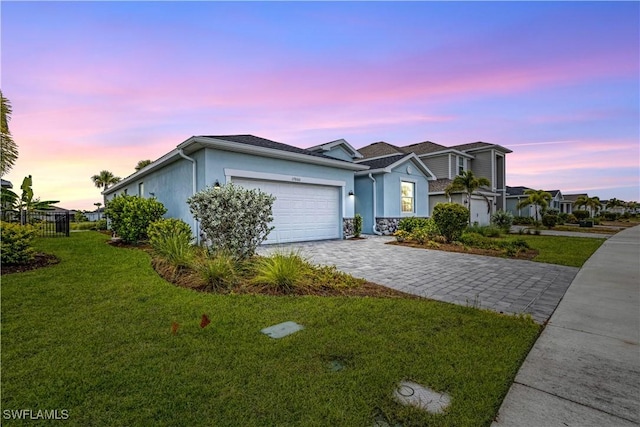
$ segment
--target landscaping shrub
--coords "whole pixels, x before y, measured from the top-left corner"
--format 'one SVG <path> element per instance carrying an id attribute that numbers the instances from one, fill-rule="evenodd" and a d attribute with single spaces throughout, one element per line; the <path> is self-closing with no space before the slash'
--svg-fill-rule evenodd
<path id="1" fill-rule="evenodd" d="M 76 212 L 74 215 L 73 221 L 77 223 L 89 221 L 86 215 L 81 211 L 76 211 Z"/>
<path id="2" fill-rule="evenodd" d="M 507 232 L 509 231 L 514 221 L 514 217 L 512 213 L 508 211 L 499 210 L 491 216 L 491 223 L 495 226 Z"/>
<path id="3" fill-rule="evenodd" d="M 35 251 L 32 245 L 33 240 L 36 235 L 36 229 L 29 225 L 20 225 L 16 223 L 0 222 L 1 231 L 0 250 L 0 260 L 3 265 L 23 264 L 32 260 L 34 256 Z"/>
<path id="4" fill-rule="evenodd" d="M 362 230 L 362 223 L 363 219 L 361 215 L 359 214 L 355 214 L 354 219 L 354 237 L 358 238 L 359 237 L 361 236 Z"/>
<path id="5" fill-rule="evenodd" d="M 567 214 L 567 216 L 566 223 L 575 224 L 576 224 L 579 222 L 576 216 L 572 214 Z"/>
<path id="6" fill-rule="evenodd" d="M 407 217 L 400 220 L 398 224 L 398 230 L 405 231 L 410 233 L 417 228 L 428 227 L 432 226 L 428 223 L 430 222 L 430 218 L 416 217 Z"/>
<path id="7" fill-rule="evenodd" d="M 105 219 L 101 219 L 92 223 L 93 225 L 91 229 L 97 231 L 107 230 L 107 220 Z"/>
<path id="8" fill-rule="evenodd" d="M 159 220 L 166 213 L 166 209 L 163 204 L 152 198 L 147 199 L 137 196 L 121 195 L 107 202 L 105 215 L 110 219 L 111 227 L 122 240 L 128 243 L 136 243 L 147 238 L 147 230 L 151 222 Z"/>
<path id="9" fill-rule="evenodd" d="M 525 216 L 517 216 L 513 218 L 513 225 L 533 225 L 534 221 L 534 218 Z"/>
<path id="10" fill-rule="evenodd" d="M 173 218 L 163 218 L 149 224 L 147 231 L 147 235 L 149 239 L 149 242 L 153 248 L 159 241 L 171 235 L 179 235 L 189 243 L 191 243 L 192 235 L 191 227 L 182 220 Z"/>
<path id="11" fill-rule="evenodd" d="M 496 238 L 502 236 L 502 229 L 494 225 L 486 226 L 482 226 L 474 224 L 475 225 L 468 226 L 465 230 L 465 232 L 471 232 L 480 234 L 486 237 L 492 237 Z"/>
<path id="12" fill-rule="evenodd" d="M 195 266 L 196 269 L 202 278 L 212 289 L 217 290 L 223 288 L 229 288 L 233 286 L 238 277 L 236 265 L 236 261 L 232 255 L 225 251 L 218 251 L 209 256 L 199 259 Z"/>
<path id="13" fill-rule="evenodd" d="M 191 266 L 193 264 L 194 254 L 192 244 L 192 235 L 190 226 L 181 220 L 180 219 L 160 219 L 149 224 L 147 231 L 149 242 L 152 247 L 154 254 L 161 258 L 170 264 L 174 270 Z"/>
<path id="14" fill-rule="evenodd" d="M 440 232 L 446 239 L 448 243 L 458 239 L 468 224 L 469 210 L 461 205 L 454 203 L 439 203 L 434 208 L 433 215 L 432 217 Z"/>
<path id="15" fill-rule="evenodd" d="M 254 283 L 266 285 L 272 289 L 288 293 L 292 291 L 303 283 L 305 276 L 310 270 L 309 264 L 297 253 L 292 251 L 288 253 L 276 253 L 258 260 L 256 266 L 256 274 L 253 279 Z"/>
<path id="16" fill-rule="evenodd" d="M 411 234 L 411 233 L 408 232 L 404 230 L 397 230 L 393 235 L 395 236 L 397 241 L 399 242 L 403 242 L 409 238 Z"/>
<path id="17" fill-rule="evenodd" d="M 542 218 L 542 224 L 545 226 L 550 229 L 554 227 L 558 223 L 558 219 L 556 215 L 549 214 L 545 214 Z"/>
<path id="18" fill-rule="evenodd" d="M 265 240 L 272 229 L 268 224 L 273 221 L 272 208 L 275 197 L 256 189 L 248 190 L 230 183 L 219 188 L 208 187 L 192 196 L 187 201 L 195 218 L 200 221 L 201 229 L 205 234 L 209 244 L 217 250 L 228 250 L 236 259 L 245 259 L 254 255 L 257 246 Z"/>
<path id="19" fill-rule="evenodd" d="M 363 285 L 366 281 L 366 280 L 360 278 L 356 278 L 346 273 L 340 271 L 334 266 L 312 266 L 310 274 L 312 284 L 316 287 L 321 287 L 327 289 L 342 289 L 356 287 Z"/>
<path id="20" fill-rule="evenodd" d="M 426 228 L 415 228 L 410 234 L 410 239 L 411 239 L 422 245 L 423 244 L 428 240 L 429 240 L 429 235 Z"/>
<path id="21" fill-rule="evenodd" d="M 493 241 L 486 237 L 481 234 L 474 232 L 465 232 L 457 239 L 459 242 L 466 246 L 483 249 L 492 249 L 497 248 Z"/>
<path id="22" fill-rule="evenodd" d="M 590 215 L 588 211 L 586 210 L 573 210 L 573 214 L 576 218 L 578 221 L 583 220 L 584 220 L 590 217 Z"/>
<path id="23" fill-rule="evenodd" d="M 616 212 L 604 212 L 604 216 L 605 220 L 610 221 L 615 221 L 619 219 L 621 215 L 620 213 Z"/>

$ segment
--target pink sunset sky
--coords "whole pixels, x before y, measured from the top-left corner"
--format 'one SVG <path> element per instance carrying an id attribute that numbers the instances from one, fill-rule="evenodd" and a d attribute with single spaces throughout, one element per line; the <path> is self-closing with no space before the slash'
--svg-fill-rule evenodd
<path id="1" fill-rule="evenodd" d="M 102 197 L 89 178 L 105 168 L 121 178 L 132 174 L 138 160 L 159 158 L 192 135 L 251 134 L 304 148 L 342 138 L 357 148 L 379 140 L 402 146 L 428 140 L 447 146 L 478 141 L 499 144 L 514 151 L 507 158 L 507 185 L 598 196 L 638 202 L 640 157 L 640 2 L 87 2 L 1 2 L 1 90 L 14 106 L 10 129 L 20 151 L 16 165 L 3 179 L 11 180 L 18 190 L 24 176 L 32 174 L 36 197 L 59 200 L 64 208 L 93 210 Z"/>

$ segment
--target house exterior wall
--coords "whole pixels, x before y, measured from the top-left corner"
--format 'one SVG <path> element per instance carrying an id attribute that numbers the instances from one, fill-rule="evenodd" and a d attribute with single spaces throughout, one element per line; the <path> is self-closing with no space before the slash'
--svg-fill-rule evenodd
<path id="1" fill-rule="evenodd" d="M 343 218 L 352 218 L 354 214 L 354 197 L 349 197 L 348 192 L 354 189 L 354 171 L 327 166 L 303 163 L 294 161 L 219 150 L 208 148 L 204 148 L 188 155 L 196 161 L 196 192 L 213 185 L 218 181 L 221 185 L 231 180 L 231 176 L 226 176 L 225 171 L 232 170 L 266 174 L 280 178 L 290 177 L 288 182 L 315 183 L 321 184 L 329 182 L 333 186 L 339 187 L 340 195 L 340 211 L 336 212 L 342 224 Z M 176 160 L 148 173 L 116 191 L 107 195 L 107 199 L 111 200 L 114 196 L 123 194 L 138 195 L 139 183 L 144 183 L 144 197 L 151 197 L 151 192 L 167 209 L 166 217 L 178 218 L 190 224 L 195 234 L 199 234 L 197 224 L 190 212 L 187 200 L 193 193 L 192 179 L 193 175 L 192 162 L 182 158 Z"/>
<path id="2" fill-rule="evenodd" d="M 476 176 L 481 177 L 486 177 L 491 183 L 491 187 L 495 187 L 495 185 L 492 170 L 492 159 L 491 150 L 486 152 L 480 152 L 474 153 L 475 158 L 471 162 L 471 169 Z"/>
<path id="3" fill-rule="evenodd" d="M 386 218 L 397 217 L 415 216 L 426 217 L 429 211 L 428 190 L 428 180 L 420 173 L 414 172 L 410 174 L 406 172 L 408 164 L 405 163 L 398 166 L 389 173 L 384 175 L 384 210 L 381 215 Z M 410 214 L 403 214 L 401 211 L 401 181 L 413 182 L 415 184 L 414 205 L 414 213 Z M 414 171 L 416 170 L 415 165 L 411 164 Z"/>
<path id="4" fill-rule="evenodd" d="M 368 175 L 355 176 L 354 184 L 355 192 L 355 212 L 361 215 L 363 219 L 362 231 L 366 234 L 372 234 L 372 231 L 374 223 L 373 202 L 373 182 Z M 382 182 L 381 174 L 374 174 L 373 176 L 376 181 L 377 198 L 376 203 L 377 212 L 376 212 L 375 216 L 379 216 L 380 201 L 380 196 L 383 192 L 378 188 L 382 186 Z"/>
<path id="5" fill-rule="evenodd" d="M 442 155 L 433 156 L 425 157 L 420 157 L 421 160 L 434 175 L 438 178 L 449 178 L 449 154 L 444 154 Z"/>
<path id="6" fill-rule="evenodd" d="M 439 203 L 448 203 L 449 199 L 443 194 L 439 194 L 435 195 L 429 195 L 429 212 L 428 216 L 431 217 L 433 213 L 433 208 Z M 463 197 L 457 194 L 453 194 L 451 198 L 451 202 L 463 204 L 462 198 Z"/>

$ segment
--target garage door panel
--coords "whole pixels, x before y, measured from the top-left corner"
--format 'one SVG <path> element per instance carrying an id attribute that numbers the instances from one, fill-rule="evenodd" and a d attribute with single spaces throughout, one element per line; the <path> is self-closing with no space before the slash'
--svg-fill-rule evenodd
<path id="1" fill-rule="evenodd" d="M 251 189 L 257 189 L 272 194 L 276 197 L 273 207 L 273 214 L 274 220 L 270 225 L 275 227 L 268 237 L 266 243 L 279 243 L 312 240 L 340 238 L 339 191 L 337 187 L 293 183 L 256 180 L 241 178 L 232 178 L 233 183 Z"/>

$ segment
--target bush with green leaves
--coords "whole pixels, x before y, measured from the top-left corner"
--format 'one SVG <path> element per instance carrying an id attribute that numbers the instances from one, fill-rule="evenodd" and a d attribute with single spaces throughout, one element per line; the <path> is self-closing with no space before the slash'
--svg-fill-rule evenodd
<path id="1" fill-rule="evenodd" d="M 298 287 L 303 285 L 306 276 L 311 270 L 309 263 L 296 252 L 291 251 L 287 253 L 283 252 L 276 252 L 267 257 L 260 258 L 255 267 L 256 273 L 253 279 L 254 283 L 265 285 L 272 289 L 286 293 L 290 293 Z"/>
<path id="2" fill-rule="evenodd" d="M 506 232 L 508 232 L 513 224 L 514 218 L 513 214 L 508 211 L 499 210 L 491 216 L 491 224 L 498 227 Z"/>
<path id="3" fill-rule="evenodd" d="M 154 198 L 145 198 L 125 194 L 118 196 L 107 202 L 105 214 L 110 221 L 111 229 L 125 242 L 135 244 L 147 238 L 147 232 L 148 228 L 151 223 L 160 219 L 167 211 L 163 204 L 158 201 Z"/>
<path id="4" fill-rule="evenodd" d="M 220 187 L 208 187 L 187 199 L 191 212 L 200 223 L 201 230 L 205 234 L 208 244 L 217 250 L 226 250 L 239 260 L 248 258 L 254 255 L 257 248 L 274 228 L 268 224 L 273 221 L 272 208 L 275 197 L 256 189 L 250 190 L 230 183 Z"/>
<path id="5" fill-rule="evenodd" d="M 105 219 L 101 219 L 99 220 L 94 222 L 92 228 L 90 229 L 97 231 L 107 230 L 107 220 Z"/>
<path id="6" fill-rule="evenodd" d="M 558 217 L 555 215 L 549 214 L 545 214 L 542 218 L 542 224 L 548 228 L 550 229 L 556 226 L 556 225 L 558 221 Z"/>
<path id="7" fill-rule="evenodd" d="M 578 221 L 584 220 L 589 218 L 591 216 L 590 215 L 589 211 L 585 210 L 573 210 L 572 214 L 576 217 Z"/>
<path id="8" fill-rule="evenodd" d="M 419 228 L 431 226 L 429 225 L 430 218 L 416 217 L 407 217 L 401 219 L 398 224 L 398 230 L 405 231 L 411 233 L 414 229 Z"/>
<path id="9" fill-rule="evenodd" d="M 362 230 L 362 225 L 363 219 L 361 215 L 359 214 L 355 214 L 354 219 L 354 237 L 356 237 L 357 238 L 361 236 Z"/>
<path id="10" fill-rule="evenodd" d="M 74 215 L 74 222 L 78 223 L 80 222 L 84 222 L 88 221 L 88 219 L 85 213 L 81 211 L 76 211 Z"/>
<path id="11" fill-rule="evenodd" d="M 465 232 L 472 232 L 480 234 L 486 237 L 494 237 L 496 238 L 501 236 L 503 232 L 502 229 L 494 225 L 483 226 L 477 225 L 468 226 L 465 230 Z"/>
<path id="12" fill-rule="evenodd" d="M 1 262 L 4 265 L 25 264 L 33 259 L 36 250 L 31 246 L 36 235 L 36 229 L 29 225 L 21 225 L 16 223 L 0 222 L 1 234 L 0 246 Z"/>
<path id="13" fill-rule="evenodd" d="M 619 219 L 621 215 L 621 214 L 617 212 L 604 212 L 604 214 L 603 215 L 605 220 L 610 221 L 615 221 Z"/>
<path id="14" fill-rule="evenodd" d="M 457 240 L 468 225 L 469 214 L 469 210 L 460 204 L 452 203 L 439 203 L 434 208 L 432 217 L 442 236 L 449 242 Z"/>
<path id="15" fill-rule="evenodd" d="M 533 225 L 534 221 L 535 221 L 534 218 L 525 216 L 515 216 L 513 220 L 513 225 Z"/>
<path id="16" fill-rule="evenodd" d="M 147 235 L 152 248 L 160 240 L 171 235 L 178 235 L 189 243 L 191 243 L 193 237 L 191 227 L 182 220 L 174 218 L 161 218 L 149 224 L 147 231 Z"/>

